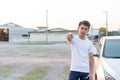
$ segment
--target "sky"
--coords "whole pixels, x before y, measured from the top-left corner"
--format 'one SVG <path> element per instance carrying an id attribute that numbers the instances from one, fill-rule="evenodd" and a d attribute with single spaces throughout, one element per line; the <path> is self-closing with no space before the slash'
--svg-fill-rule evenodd
<path id="1" fill-rule="evenodd" d="M 51 28 L 56 28 L 58 27 L 68 29 L 77 29 L 78 23 L 82 20 L 89 20 L 93 28 L 96 28 L 105 27 L 106 19 L 105 11 L 108 11 L 108 30 L 115 30 L 120 29 L 120 9 L 119 11 L 120 5 L 119 6 L 120 0 L 0 0 L 0 24 L 4 24 L 10 22 L 12 22 L 21 25 L 25 27 L 31 28 L 35 28 L 38 26 L 46 26 L 46 10 L 48 10 L 48 27 Z"/>

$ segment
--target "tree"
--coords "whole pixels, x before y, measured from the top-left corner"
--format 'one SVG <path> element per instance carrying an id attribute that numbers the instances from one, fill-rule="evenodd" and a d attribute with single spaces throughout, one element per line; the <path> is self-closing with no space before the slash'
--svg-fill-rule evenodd
<path id="1" fill-rule="evenodd" d="M 99 28 L 99 33 L 101 36 L 105 36 L 106 34 L 106 28 L 102 27 Z"/>
<path id="2" fill-rule="evenodd" d="M 112 31 L 108 33 L 108 36 L 119 36 L 120 34 L 118 31 Z"/>

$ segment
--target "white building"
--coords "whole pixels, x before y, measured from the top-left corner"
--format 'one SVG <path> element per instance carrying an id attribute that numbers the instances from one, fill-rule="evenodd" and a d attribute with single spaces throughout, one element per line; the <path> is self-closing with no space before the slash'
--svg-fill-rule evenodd
<path id="1" fill-rule="evenodd" d="M 48 28 L 46 27 L 38 27 L 37 26 L 38 30 L 36 30 L 29 28 L 25 28 L 21 26 L 11 22 L 6 24 L 0 25 L 0 41 L 4 41 L 15 42 L 22 42 L 31 41 L 35 42 L 33 41 L 46 42 L 44 41 L 48 40 L 48 42 L 66 42 L 66 35 L 68 32 L 72 32 L 75 36 L 76 35 L 78 34 L 77 30 L 69 30 L 61 28 L 46 29 Z M 91 31 L 91 28 L 88 34 L 91 35 L 98 35 L 99 33 L 98 34 L 98 29 L 92 29 Z M 47 32 L 47 36 L 46 34 Z"/>
<path id="2" fill-rule="evenodd" d="M 75 36 L 76 35 L 78 34 L 77 30 L 69 30 L 61 28 L 57 28 L 45 30 L 45 29 L 46 28 L 44 28 L 43 27 L 38 29 L 41 29 L 41 30 L 39 30 L 35 32 L 30 32 L 30 41 L 35 41 L 46 42 L 44 41 L 48 40 L 48 42 L 66 42 L 66 35 L 68 32 L 72 32 Z M 96 29 L 92 29 L 92 31 L 90 30 L 88 34 L 91 35 L 98 35 L 98 30 Z M 47 34 L 46 36 L 46 32 L 47 30 Z M 43 28 L 44 29 L 44 30 L 43 31 L 42 29 Z"/>
<path id="3" fill-rule="evenodd" d="M 99 30 L 94 28 L 90 29 L 88 33 L 89 35 L 90 36 L 99 35 Z"/>
<path id="4" fill-rule="evenodd" d="M 12 41 L 15 42 L 15 41 L 25 41 L 25 40 L 28 40 L 29 37 L 29 32 L 34 31 L 34 29 L 31 29 L 31 28 L 23 28 L 22 26 L 16 24 L 11 22 L 10 23 L 4 24 L 3 25 L 0 25 L 0 31 L 1 33 L 0 34 L 2 36 L 1 38 L 0 41 L 10 41 L 10 42 Z M 3 33 L 5 33 L 3 34 Z M 4 35 L 4 34 L 6 34 Z"/>
<path id="5" fill-rule="evenodd" d="M 44 32 L 43 30 L 35 32 L 30 32 L 30 41 L 36 41 L 45 42 L 46 40 L 46 36 L 48 38 L 48 42 L 52 42 L 57 41 L 55 42 L 59 41 L 57 42 L 61 41 L 60 42 L 66 41 L 66 37 L 65 39 L 67 33 L 70 32 L 68 30 L 60 28 L 55 28 L 53 29 L 48 29 L 47 32 L 47 36 L 46 33 L 46 29 Z"/>

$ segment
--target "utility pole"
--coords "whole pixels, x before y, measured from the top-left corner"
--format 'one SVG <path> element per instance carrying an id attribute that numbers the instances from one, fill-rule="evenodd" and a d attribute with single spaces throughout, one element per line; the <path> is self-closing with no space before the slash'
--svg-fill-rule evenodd
<path id="1" fill-rule="evenodd" d="M 106 36 L 108 36 L 108 12 L 107 11 L 105 12 L 106 16 Z"/>
<path id="2" fill-rule="evenodd" d="M 91 36 L 93 36 L 93 26 L 91 24 Z"/>
<path id="3" fill-rule="evenodd" d="M 48 10 L 46 10 L 46 45 L 48 42 Z"/>

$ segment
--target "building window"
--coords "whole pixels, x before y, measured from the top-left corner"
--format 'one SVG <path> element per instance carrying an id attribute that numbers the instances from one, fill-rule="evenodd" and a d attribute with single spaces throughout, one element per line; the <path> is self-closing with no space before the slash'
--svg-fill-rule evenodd
<path id="1" fill-rule="evenodd" d="M 22 34 L 22 37 L 29 37 L 29 35 L 27 34 Z"/>

